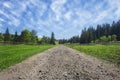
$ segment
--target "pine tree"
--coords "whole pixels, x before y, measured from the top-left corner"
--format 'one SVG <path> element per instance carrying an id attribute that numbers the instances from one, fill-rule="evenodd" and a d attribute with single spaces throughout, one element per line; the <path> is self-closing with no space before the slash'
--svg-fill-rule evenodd
<path id="1" fill-rule="evenodd" d="M 55 45 L 55 40 L 54 33 L 52 31 L 50 43 L 51 44 Z"/>
<path id="2" fill-rule="evenodd" d="M 16 30 L 14 37 L 13 42 L 14 40 L 14 44 L 15 43 L 19 42 L 19 37 L 17 33 L 17 32 Z"/>
<path id="3" fill-rule="evenodd" d="M 0 33 L 0 42 L 3 42 L 4 41 L 4 37 L 2 33 Z"/>
<path id="4" fill-rule="evenodd" d="M 32 30 L 31 33 L 31 41 L 32 43 L 36 43 L 37 41 L 37 39 L 36 34 L 37 34 L 35 30 Z"/>
<path id="5" fill-rule="evenodd" d="M 10 32 L 9 34 L 9 29 L 7 28 L 5 33 L 4 36 L 4 40 L 5 42 L 9 42 L 11 39 Z"/>

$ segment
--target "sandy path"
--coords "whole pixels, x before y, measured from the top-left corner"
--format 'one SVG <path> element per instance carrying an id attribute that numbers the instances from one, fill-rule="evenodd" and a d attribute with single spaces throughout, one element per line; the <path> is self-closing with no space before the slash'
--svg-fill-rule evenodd
<path id="1" fill-rule="evenodd" d="M 63 46 L 57 46 L 57 47 L 50 49 L 42 53 L 36 55 L 20 63 L 6 69 L 1 72 L 0 73 L 0 80 L 120 80 L 120 71 L 118 68 L 114 67 L 114 65 L 104 62 L 103 61 L 87 55 L 81 53 L 77 51 L 67 47 Z"/>

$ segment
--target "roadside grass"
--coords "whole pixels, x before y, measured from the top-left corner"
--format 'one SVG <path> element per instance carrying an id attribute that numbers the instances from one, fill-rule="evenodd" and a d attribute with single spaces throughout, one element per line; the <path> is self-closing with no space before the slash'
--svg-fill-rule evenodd
<path id="1" fill-rule="evenodd" d="M 81 52 L 83 52 L 89 55 L 95 56 L 95 57 L 109 61 L 114 63 L 118 65 L 119 67 L 120 65 L 120 45 L 68 45 L 68 46 Z"/>
<path id="2" fill-rule="evenodd" d="M 0 71 L 10 66 L 20 62 L 31 56 L 40 52 L 42 52 L 50 48 L 55 47 L 52 45 L 42 45 L 38 46 L 34 45 L 7 45 L 3 46 L 0 46 Z"/>

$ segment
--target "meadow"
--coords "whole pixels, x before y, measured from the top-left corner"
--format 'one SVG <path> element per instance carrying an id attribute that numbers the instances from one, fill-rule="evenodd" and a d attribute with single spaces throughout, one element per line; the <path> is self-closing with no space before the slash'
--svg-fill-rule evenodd
<path id="1" fill-rule="evenodd" d="M 53 45 L 42 45 L 38 46 L 34 45 L 3 45 L 5 46 L 0 46 L 0 71 L 10 66 L 20 62 L 31 56 L 44 51 L 48 49 L 53 47 Z"/>
<path id="2" fill-rule="evenodd" d="M 110 62 L 117 64 L 119 67 L 120 63 L 120 45 L 67 45 L 70 47 L 84 53 L 90 55 L 94 56 L 98 58 L 103 59 Z"/>

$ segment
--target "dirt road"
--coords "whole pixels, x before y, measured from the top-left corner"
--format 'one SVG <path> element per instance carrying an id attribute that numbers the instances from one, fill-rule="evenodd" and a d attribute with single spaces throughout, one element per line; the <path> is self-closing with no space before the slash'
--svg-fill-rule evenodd
<path id="1" fill-rule="evenodd" d="M 42 53 L 36 55 L 20 63 L 6 69 L 1 72 L 0 73 L 0 80 L 120 80 L 120 70 L 113 65 L 103 61 L 87 55 L 81 53 L 77 51 L 67 47 L 63 46 L 57 46 L 57 47 L 50 49 Z"/>

